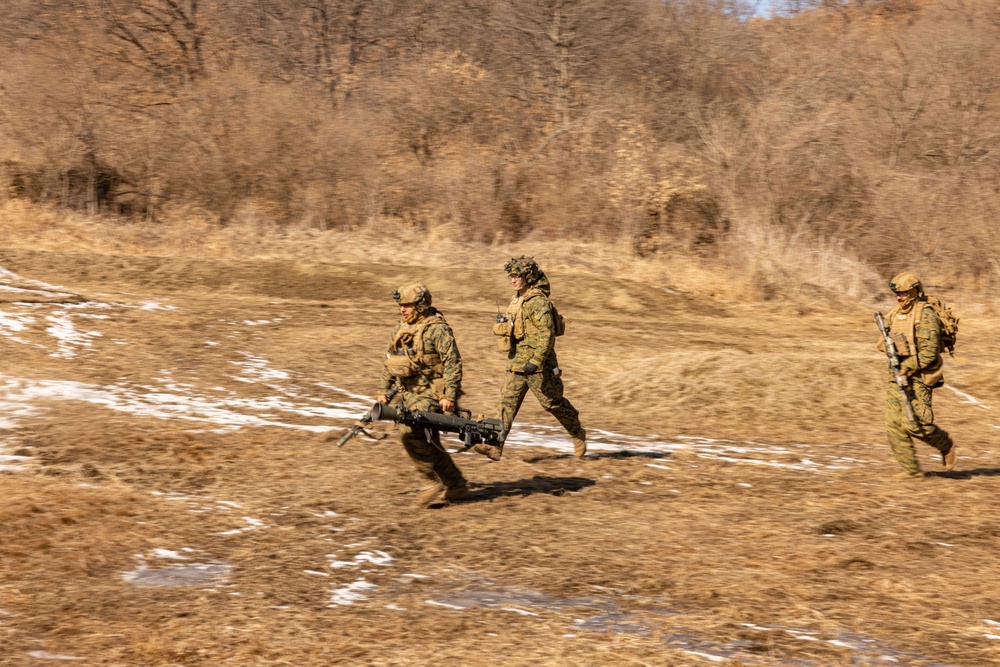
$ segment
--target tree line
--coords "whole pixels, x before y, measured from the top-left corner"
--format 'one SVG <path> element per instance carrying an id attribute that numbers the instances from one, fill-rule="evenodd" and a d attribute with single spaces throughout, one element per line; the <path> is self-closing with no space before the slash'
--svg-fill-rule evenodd
<path id="1" fill-rule="evenodd" d="M 788 1 L 763 18 L 741 0 L 226 0 L 5 0 L 0 11 L 0 197 L 151 221 L 176 221 L 195 214 L 225 224 L 251 216 L 280 224 L 331 228 L 456 225 L 478 242 L 546 234 L 628 242 L 637 255 L 678 252 L 713 257 L 732 236 L 754 229 L 780 230 L 781 238 L 829 241 L 876 267 L 935 263 L 974 281 L 999 273 L 994 230 L 1000 180 L 1000 6 L 983 0 Z"/>

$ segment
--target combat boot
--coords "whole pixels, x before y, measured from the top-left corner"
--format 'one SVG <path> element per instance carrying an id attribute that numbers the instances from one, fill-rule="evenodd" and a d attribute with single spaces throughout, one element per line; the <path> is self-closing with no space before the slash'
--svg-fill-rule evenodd
<path id="1" fill-rule="evenodd" d="M 586 430 L 581 427 L 577 434 L 572 439 L 574 446 L 574 453 L 577 458 L 581 458 L 587 453 L 586 436 Z"/>
<path id="2" fill-rule="evenodd" d="M 445 502 L 450 502 L 462 499 L 468 496 L 468 486 L 463 483 L 463 485 L 446 488 L 440 498 Z"/>
<path id="3" fill-rule="evenodd" d="M 494 461 L 500 461 L 502 454 L 502 445 L 498 446 L 482 443 L 472 446 L 472 451 L 483 455 Z"/>
<path id="4" fill-rule="evenodd" d="M 946 452 L 942 452 L 942 463 L 944 471 L 950 471 L 954 468 L 956 461 L 956 447 L 953 442 L 952 445 Z"/>
<path id="5" fill-rule="evenodd" d="M 905 471 L 894 474 L 893 477 L 899 479 L 921 479 L 925 477 L 925 473 L 921 471 Z"/>
<path id="6" fill-rule="evenodd" d="M 418 496 L 418 504 L 425 507 L 429 507 L 441 502 L 443 494 L 445 490 L 444 486 L 437 482 L 435 482 L 421 490 Z"/>

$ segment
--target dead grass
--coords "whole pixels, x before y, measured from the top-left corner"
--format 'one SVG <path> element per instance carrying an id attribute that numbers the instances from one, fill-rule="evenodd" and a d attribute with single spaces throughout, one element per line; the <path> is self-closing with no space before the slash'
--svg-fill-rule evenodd
<path id="1" fill-rule="evenodd" d="M 224 226 L 193 211 L 166 223 L 131 222 L 107 218 L 95 218 L 12 200 L 0 206 L 0 224 L 8 247 L 115 254 L 190 257 L 209 259 L 281 259 L 305 262 L 374 263 L 440 267 L 480 266 L 489 261 L 499 271 L 504 258 L 524 254 L 535 256 L 545 270 L 629 279 L 723 301 L 747 300 L 809 303 L 821 297 L 866 303 L 882 291 L 882 280 L 869 265 L 851 256 L 841 244 L 810 241 L 759 222 L 748 221 L 723 245 L 717 258 L 710 260 L 684 252 L 667 252 L 646 259 L 634 255 L 629 238 L 618 242 L 575 241 L 537 233 L 517 242 L 498 241 L 487 245 L 470 242 L 468 232 L 450 222 L 426 229 L 376 219 L 350 230 L 322 230 L 306 227 L 281 227 L 249 217 Z"/>
<path id="2" fill-rule="evenodd" d="M 77 401 L 38 402 L 43 411 L 4 434 L 7 450 L 32 456 L 28 471 L 4 474 L 0 509 L 0 625 L 5 665 L 36 665 L 32 650 L 74 656 L 94 665 L 413 665 L 455 663 L 474 665 L 705 665 L 698 653 L 730 657 L 730 665 L 877 665 L 888 654 L 903 664 L 983 665 L 1000 660 L 991 620 L 1000 622 L 1000 609 L 991 590 L 1000 535 L 991 509 L 999 477 L 992 412 L 1000 402 L 994 317 L 987 313 L 963 321 L 962 364 L 948 362 L 948 383 L 982 400 L 986 410 L 943 388 L 934 395 L 939 419 L 961 446 L 958 470 L 919 481 L 896 480 L 880 423 L 885 363 L 874 349 L 869 309 L 710 300 L 637 279 L 610 276 L 578 245 L 553 252 L 550 273 L 570 329 L 558 346 L 569 395 L 592 432 L 730 439 L 725 457 L 693 443 L 669 455 L 651 455 L 638 446 L 577 461 L 539 448 L 511 448 L 499 464 L 467 453 L 457 460 L 474 487 L 471 500 L 435 511 L 414 508 L 416 476 L 397 444 L 356 441 L 338 451 L 317 435 L 270 426 L 217 432 L 201 423 L 136 416 Z M 74 245 L 41 228 L 0 250 L 0 265 L 23 276 L 56 283 L 94 299 L 129 303 L 155 299 L 177 310 L 121 310 L 92 324 L 105 333 L 72 361 L 48 356 L 44 321 L 18 335 L 43 347 L 7 342 L 4 376 L 158 387 L 166 369 L 172 382 L 197 394 L 218 386 L 252 399 L 273 396 L 273 387 L 235 382 L 233 362 L 248 352 L 291 374 L 285 385 L 301 393 L 322 380 L 361 394 L 372 393 L 385 336 L 396 316 L 387 292 L 414 273 L 428 282 L 456 332 L 466 363 L 467 406 L 487 412 L 498 392 L 502 365 L 488 332 L 494 300 L 509 289 L 495 268 L 509 252 L 491 248 L 489 258 L 442 253 L 433 267 L 377 263 L 361 254 L 333 263 L 293 256 L 242 255 L 171 257 L 169 236 L 136 255 L 86 251 L 101 236 L 81 234 Z M 232 567 L 226 581 L 191 587 L 135 587 L 122 577 L 142 563 L 154 569 L 178 563 L 157 549 Z M 378 587 L 352 606 L 331 605 L 332 591 L 363 578 Z M 367 551 L 391 554 L 392 565 L 332 566 Z M 529 398 L 518 422 L 555 425 Z M 774 448 L 766 457 L 739 450 L 752 441 Z M 264 527 L 236 533 L 248 516 Z M 23 249 L 38 239 L 54 244 L 46 249 Z M 921 447 L 928 471 L 939 464 Z"/>

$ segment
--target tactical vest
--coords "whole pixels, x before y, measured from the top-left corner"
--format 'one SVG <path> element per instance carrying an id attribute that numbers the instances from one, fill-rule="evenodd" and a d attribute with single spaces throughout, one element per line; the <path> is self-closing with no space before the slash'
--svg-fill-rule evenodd
<path id="1" fill-rule="evenodd" d="M 902 313 L 898 306 L 894 307 L 890 312 L 888 317 L 890 334 L 896 344 L 897 352 L 901 357 L 913 356 L 917 355 L 916 332 L 916 326 L 923 314 L 924 308 L 929 306 L 926 302 L 917 301 L 909 313 Z M 941 356 L 941 345 L 939 341 L 939 348 L 936 352 L 936 359 L 929 366 L 920 370 L 917 376 L 919 380 L 929 387 L 936 387 L 943 383 L 943 360 Z"/>
<path id="2" fill-rule="evenodd" d="M 512 332 L 512 336 L 516 341 L 523 340 L 526 336 L 536 334 L 540 331 L 536 325 L 523 315 L 523 307 L 525 302 L 531 299 L 539 296 L 544 297 L 542 290 L 536 287 L 532 287 L 526 291 L 523 295 L 515 295 L 512 299 L 507 310 L 507 321 L 511 322 Z"/>
<path id="3" fill-rule="evenodd" d="M 511 332 L 515 341 L 521 340 L 530 335 L 536 334 L 539 330 L 536 325 L 523 315 L 523 305 L 532 298 L 539 296 L 547 298 L 544 292 L 540 288 L 532 287 L 521 296 L 514 295 L 507 309 L 507 321 L 511 323 Z M 562 336 L 565 331 L 565 320 L 559 313 L 552 301 L 548 300 L 549 309 L 553 320 L 553 335 Z"/>
<path id="4" fill-rule="evenodd" d="M 401 323 L 396 330 L 390 345 L 385 364 L 390 374 L 399 378 L 408 378 L 419 376 L 430 378 L 443 376 L 443 362 L 438 354 L 426 352 L 423 339 L 426 329 L 432 324 L 445 323 L 444 317 L 439 313 L 423 317 L 415 324 Z"/>

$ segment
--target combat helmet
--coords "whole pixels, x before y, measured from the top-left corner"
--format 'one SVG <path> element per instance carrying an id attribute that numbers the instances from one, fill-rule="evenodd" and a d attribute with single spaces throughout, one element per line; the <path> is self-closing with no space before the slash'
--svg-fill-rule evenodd
<path id="1" fill-rule="evenodd" d="M 921 282 L 915 274 L 911 272 L 903 272 L 892 278 L 888 285 L 893 292 L 907 292 L 912 289 L 917 289 L 919 296 L 923 296 L 923 290 Z"/>
<path id="2" fill-rule="evenodd" d="M 410 283 L 400 287 L 392 292 L 392 296 L 397 304 L 414 304 L 419 312 L 424 312 L 431 306 L 432 300 L 431 294 L 425 285 L 421 283 Z"/>
<path id="3" fill-rule="evenodd" d="M 520 258 L 512 258 L 504 265 L 504 269 L 509 276 L 519 276 L 524 278 L 527 284 L 532 284 L 538 280 L 541 271 L 533 258 L 522 255 Z"/>

